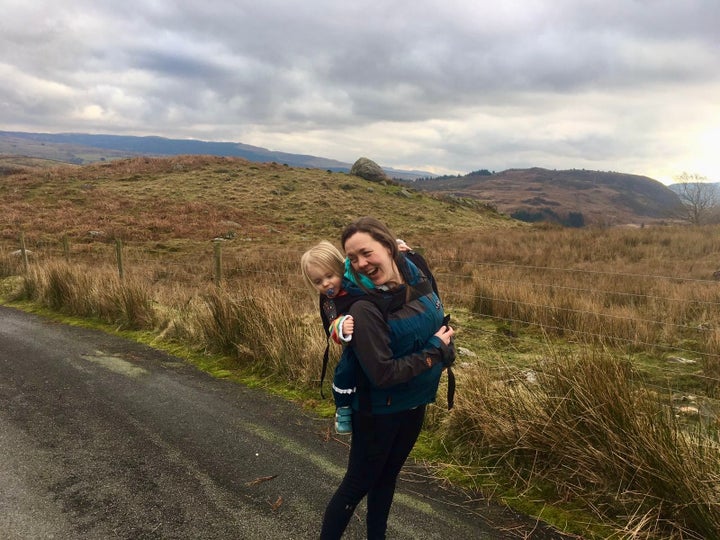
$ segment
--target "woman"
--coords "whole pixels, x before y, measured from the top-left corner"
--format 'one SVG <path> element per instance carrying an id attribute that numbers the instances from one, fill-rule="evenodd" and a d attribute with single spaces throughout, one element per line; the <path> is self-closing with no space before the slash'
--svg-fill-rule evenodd
<path id="1" fill-rule="evenodd" d="M 428 279 L 400 253 L 394 236 L 384 224 L 372 217 L 363 217 L 349 225 L 342 234 L 342 241 L 354 283 L 361 283 L 360 277 L 365 276 L 375 287 L 367 292 L 368 301 L 356 301 L 349 310 L 355 321 L 353 339 L 345 350 L 335 375 L 353 365 L 358 377 L 358 388 L 352 403 L 352 440 L 346 475 L 326 508 L 320 539 L 337 539 L 341 537 L 358 503 L 367 495 L 367 537 L 371 539 L 384 538 L 398 474 L 416 441 L 423 423 L 426 405 L 434 401 L 442 369 L 454 361 L 453 328 L 443 325 L 443 308 Z"/>

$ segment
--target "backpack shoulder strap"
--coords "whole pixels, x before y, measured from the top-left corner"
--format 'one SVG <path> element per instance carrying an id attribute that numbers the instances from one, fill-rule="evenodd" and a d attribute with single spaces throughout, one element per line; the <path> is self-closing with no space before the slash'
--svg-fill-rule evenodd
<path id="1" fill-rule="evenodd" d="M 329 335 L 326 338 L 326 345 L 323 357 L 322 365 L 321 374 L 319 385 L 320 389 L 320 395 L 323 400 L 325 397 L 323 391 L 323 383 L 326 375 L 329 358 L 329 354 L 330 340 Z"/>
<path id="2" fill-rule="evenodd" d="M 440 296 L 438 290 L 437 284 L 435 279 L 424 257 L 417 252 L 413 251 L 403 253 L 422 273 L 429 280 L 433 290 L 438 297 Z"/>

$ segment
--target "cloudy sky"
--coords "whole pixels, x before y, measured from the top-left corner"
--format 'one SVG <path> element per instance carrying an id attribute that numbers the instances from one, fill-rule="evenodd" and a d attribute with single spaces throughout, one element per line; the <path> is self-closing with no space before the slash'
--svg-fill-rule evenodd
<path id="1" fill-rule="evenodd" d="M 240 142 L 287 152 L 311 154 L 351 162 L 364 155 L 385 166 L 455 174 L 483 168 L 497 171 L 534 166 L 618 171 L 646 175 L 669 184 L 683 171 L 720 180 L 720 0 L 699 0 L 252 0 L 0 0 L 0 131 L 108 133 Z"/>

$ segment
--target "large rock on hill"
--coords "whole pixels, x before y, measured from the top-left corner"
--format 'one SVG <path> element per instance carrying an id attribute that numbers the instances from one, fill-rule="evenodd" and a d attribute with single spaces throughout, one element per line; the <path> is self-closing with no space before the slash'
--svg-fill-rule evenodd
<path id="1" fill-rule="evenodd" d="M 388 177 L 381 167 L 373 161 L 365 157 L 360 157 L 353 165 L 350 171 L 350 174 L 356 175 L 369 181 L 379 183 L 388 180 Z"/>

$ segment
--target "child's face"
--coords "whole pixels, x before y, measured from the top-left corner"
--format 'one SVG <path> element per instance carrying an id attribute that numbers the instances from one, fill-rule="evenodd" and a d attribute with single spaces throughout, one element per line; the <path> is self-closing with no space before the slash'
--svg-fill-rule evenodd
<path id="1" fill-rule="evenodd" d="M 331 298 L 335 296 L 340 292 L 341 282 L 341 276 L 335 272 L 319 266 L 317 265 L 309 265 L 307 269 L 307 274 L 314 288 L 321 294 L 323 294 Z"/>

